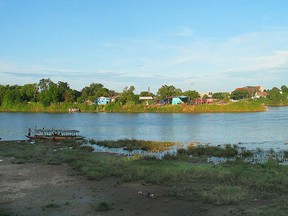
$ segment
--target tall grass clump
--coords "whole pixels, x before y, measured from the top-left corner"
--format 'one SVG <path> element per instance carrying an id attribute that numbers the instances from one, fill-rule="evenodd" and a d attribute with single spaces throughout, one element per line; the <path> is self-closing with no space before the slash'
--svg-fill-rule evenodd
<path id="1" fill-rule="evenodd" d="M 196 145 L 190 145 L 187 150 L 187 154 L 195 156 L 206 156 L 225 157 L 233 157 L 237 156 L 238 152 L 238 150 L 230 145 L 225 145 L 225 147 L 224 148 L 219 146 L 200 145 L 194 146 Z M 184 154 L 184 152 L 183 148 L 180 153 Z"/>
<path id="2" fill-rule="evenodd" d="M 204 113 L 223 112 L 252 112 L 265 111 L 266 109 L 263 105 L 257 102 L 253 101 L 240 101 L 238 102 L 232 102 L 225 104 L 209 104 L 197 105 L 194 110 L 195 113 Z"/>
<path id="3" fill-rule="evenodd" d="M 123 148 L 130 151 L 135 150 L 143 150 L 153 152 L 161 152 L 167 150 L 168 150 L 172 147 L 180 144 L 173 142 L 164 142 L 150 141 L 131 139 L 121 139 L 115 141 L 111 140 L 107 140 L 101 141 L 92 140 L 88 141 L 92 144 L 95 144 L 106 147 L 111 148 Z"/>

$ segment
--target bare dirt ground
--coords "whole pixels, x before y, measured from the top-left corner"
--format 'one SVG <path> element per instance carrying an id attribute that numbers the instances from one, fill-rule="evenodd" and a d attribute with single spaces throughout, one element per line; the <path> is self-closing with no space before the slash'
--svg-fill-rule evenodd
<path id="1" fill-rule="evenodd" d="M 119 216 L 142 215 L 172 216 L 185 215 L 195 215 L 199 216 L 210 215 L 229 215 L 232 206 L 217 206 L 205 204 L 198 202 L 186 202 L 168 197 L 164 187 L 152 185 L 144 185 L 139 182 L 117 184 L 117 179 L 111 179 L 99 181 L 91 181 L 67 165 L 21 164 L 13 164 L 13 158 L 0 158 L 0 215 L 62 215 L 95 215 L 99 216 L 112 215 Z M 109 203 L 109 209 L 106 211 L 97 211 L 97 205 L 101 202 Z M 155 194 L 154 199 L 138 193 L 140 191 L 147 193 L 149 192 Z"/>

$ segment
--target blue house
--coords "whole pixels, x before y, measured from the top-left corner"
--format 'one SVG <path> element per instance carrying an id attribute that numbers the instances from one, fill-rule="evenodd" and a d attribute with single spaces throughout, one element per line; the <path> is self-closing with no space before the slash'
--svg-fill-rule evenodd
<path id="1" fill-rule="evenodd" d="M 105 105 L 109 103 L 110 103 L 111 99 L 108 97 L 101 97 L 97 98 L 96 102 L 95 100 L 96 104 L 101 105 Z"/>

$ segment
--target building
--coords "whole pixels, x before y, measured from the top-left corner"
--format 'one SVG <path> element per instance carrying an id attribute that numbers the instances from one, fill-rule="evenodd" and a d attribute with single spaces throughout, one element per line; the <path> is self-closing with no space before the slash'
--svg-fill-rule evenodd
<path id="1" fill-rule="evenodd" d="M 108 97 L 100 97 L 96 99 L 95 103 L 99 105 L 105 105 L 109 103 L 110 103 L 111 99 Z"/>
<path id="2" fill-rule="evenodd" d="M 151 96 L 140 96 L 139 99 L 141 101 L 145 101 L 146 105 L 150 105 L 148 104 L 154 101 L 154 98 Z"/>
<path id="3" fill-rule="evenodd" d="M 262 92 L 256 92 L 254 96 L 254 98 L 262 98 L 260 97 L 266 98 L 268 94 L 268 92 L 264 91 Z"/>
<path id="4" fill-rule="evenodd" d="M 262 86 L 245 86 L 247 87 L 236 88 L 236 90 L 245 91 L 243 90 L 247 91 L 250 97 L 254 97 L 256 93 L 263 92 L 264 90 Z"/>

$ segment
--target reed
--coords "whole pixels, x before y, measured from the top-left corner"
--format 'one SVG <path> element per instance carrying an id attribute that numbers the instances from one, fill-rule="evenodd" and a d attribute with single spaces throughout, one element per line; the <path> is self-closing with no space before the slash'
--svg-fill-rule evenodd
<path id="1" fill-rule="evenodd" d="M 90 140 L 88 141 L 92 144 L 97 144 L 97 145 L 106 147 L 111 148 L 123 148 L 130 151 L 135 150 L 143 150 L 153 152 L 160 152 L 171 149 L 171 148 L 180 144 L 173 142 L 167 142 L 147 141 L 143 140 L 127 139 L 121 139 L 116 141 L 110 140 L 98 141 L 94 140 Z"/>
<path id="2" fill-rule="evenodd" d="M 253 101 L 241 101 L 243 102 L 238 102 L 223 104 L 214 104 L 190 105 L 185 104 L 177 105 L 150 105 L 136 104 L 133 102 L 129 102 L 123 106 L 118 103 L 111 103 L 107 105 L 103 106 L 99 106 L 94 104 L 90 105 L 86 103 L 69 103 L 65 102 L 59 103 L 53 103 L 49 106 L 45 107 L 43 104 L 35 102 L 27 103 L 23 102 L 23 103 L 4 105 L 0 106 L 0 111 L 13 112 L 68 112 L 68 108 L 77 108 L 81 110 L 81 112 L 114 112 L 137 113 L 206 113 L 229 112 L 250 112 L 265 111 L 265 107 L 261 104 L 257 102 Z"/>

